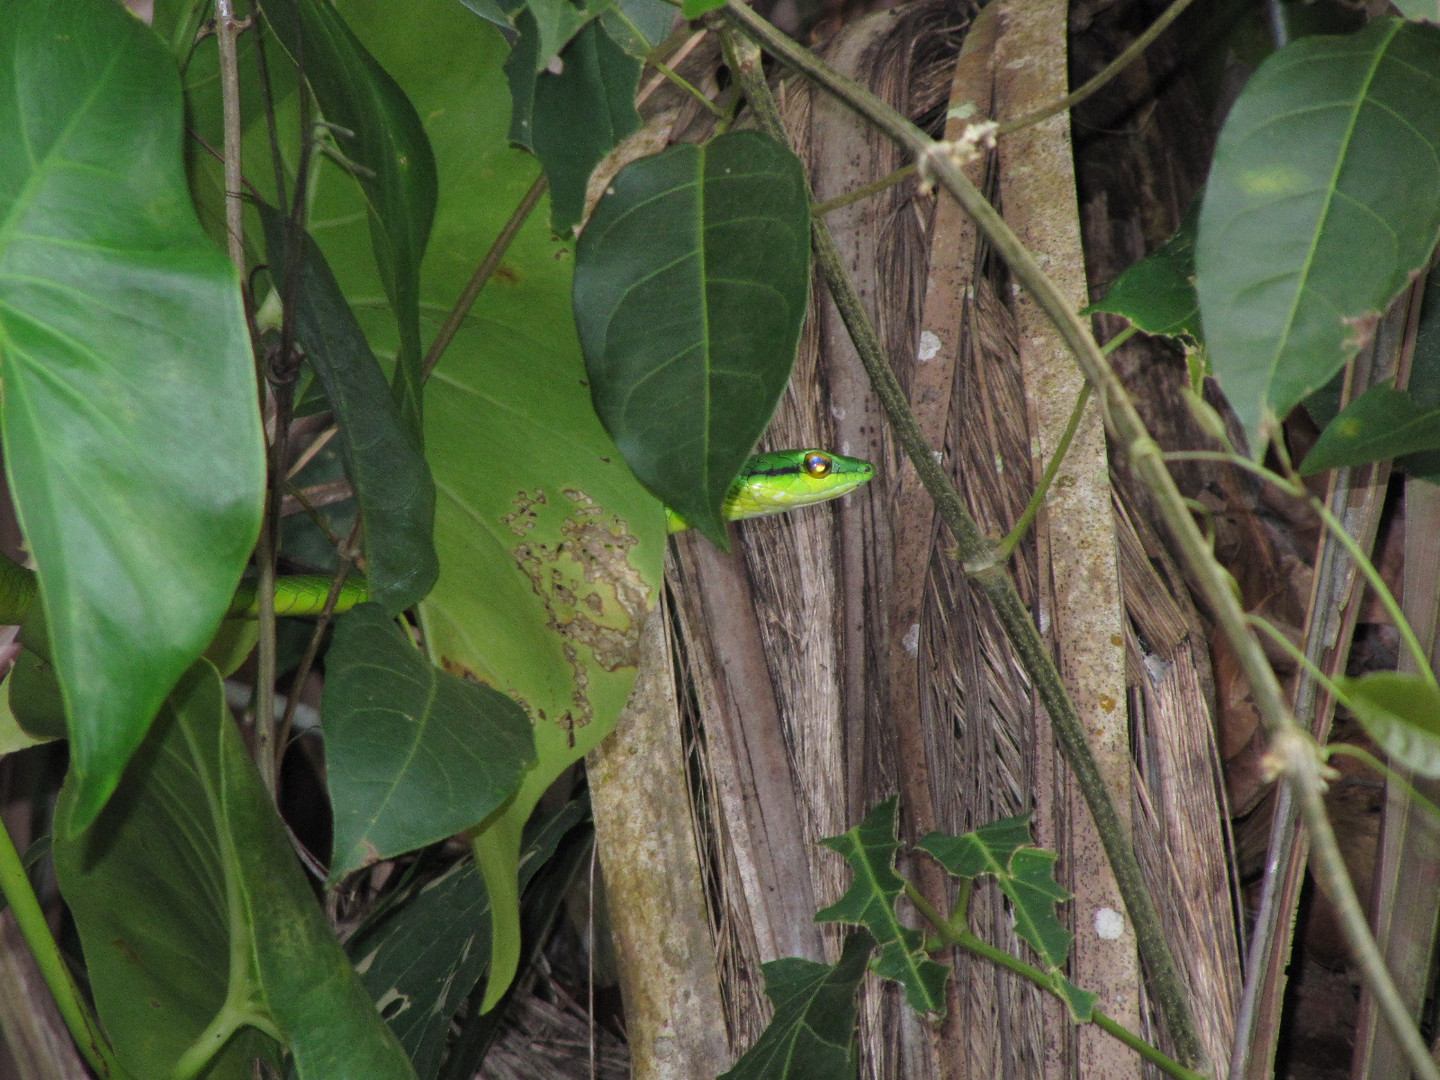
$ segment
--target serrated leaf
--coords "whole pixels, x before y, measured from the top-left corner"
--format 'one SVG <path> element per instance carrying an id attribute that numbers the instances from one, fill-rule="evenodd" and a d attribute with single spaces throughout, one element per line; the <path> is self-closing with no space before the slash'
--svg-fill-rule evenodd
<path id="1" fill-rule="evenodd" d="M 1386 384 L 1372 387 L 1339 413 L 1327 426 L 1300 466 L 1301 475 L 1308 476 L 1334 467 L 1359 465 L 1399 457 L 1403 455 L 1440 449 L 1440 408 L 1426 409 L 1404 392 Z"/>
<path id="2" fill-rule="evenodd" d="M 419 602 L 429 592 L 440 572 L 433 541 L 436 489 L 418 440 L 401 418 L 384 376 L 322 253 L 309 235 L 303 233 L 294 289 L 296 334 L 324 388 L 338 426 L 341 455 L 362 513 L 367 576 L 371 597 L 393 616 Z M 272 276 L 285 296 L 285 267 L 289 264 L 286 221 L 276 209 L 258 201 Z"/>
<path id="3" fill-rule="evenodd" d="M 514 794 L 524 771 L 535 759 L 530 721 L 518 704 L 495 689 L 436 669 L 377 604 L 362 604 L 336 621 L 334 640 L 327 655 L 327 678 L 322 710 L 328 782 L 334 814 L 334 851 L 330 883 L 366 864 L 435 842 L 479 823 Z"/>
<path id="4" fill-rule="evenodd" d="M 107 810 L 84 834 L 68 825 L 75 806 L 73 783 L 63 789 L 57 814 L 56 869 L 63 894 L 76 919 L 98 1011 L 121 1062 L 138 1078 L 196 1074 L 210 1060 L 206 1077 L 239 1079 L 253 1076 L 252 1054 L 274 1058 L 274 1045 L 261 1031 L 278 1038 L 291 1051 L 299 1080 L 413 1080 L 414 1072 L 342 953 L 228 714 L 218 672 L 202 660 L 183 679 Z"/>
<path id="5" fill-rule="evenodd" d="M 1198 198 L 1185 216 L 1175 234 L 1151 254 L 1127 269 L 1114 281 L 1103 298 L 1082 311 L 1082 315 L 1104 312 L 1122 316 L 1143 332 L 1154 335 L 1186 338 L 1197 344 L 1203 343 L 1195 285 L 1194 250 L 1200 203 Z"/>
<path id="6" fill-rule="evenodd" d="M 1033 845 L 1029 815 L 1020 815 L 987 824 L 972 832 L 958 836 L 936 832 L 928 835 L 916 845 L 933 855 L 951 875 L 958 877 L 974 878 L 986 873 L 997 875 L 1008 871 L 1011 857 L 1019 848 Z"/>
<path id="7" fill-rule="evenodd" d="M 484 973 L 490 959 L 489 901 L 482 878 L 472 862 L 466 861 L 425 885 L 414 897 L 374 927 L 361 932 L 347 944 L 347 950 L 377 1006 L 411 1060 L 420 1080 L 436 1076 L 456 1011 Z M 524 891 L 539 869 L 551 860 L 562 839 L 586 817 L 586 806 L 571 801 L 527 830 L 520 871 L 520 888 Z"/>
<path id="8" fill-rule="evenodd" d="M 1337 684 L 1355 716 L 1391 759 L 1420 775 L 1429 778 L 1440 778 L 1440 690 L 1431 682 L 1417 675 L 1394 672 L 1373 672 L 1360 677 L 1337 679 Z"/>
<path id="9" fill-rule="evenodd" d="M 721 507 L 726 492 L 767 425 L 792 368 L 807 299 L 809 271 L 809 207 L 802 167 L 788 149 L 756 131 L 725 134 L 702 146 L 682 144 L 632 163 L 619 173 L 596 208 L 577 246 L 573 306 L 597 412 L 636 476 L 655 496 L 722 547 L 728 547 Z"/>
<path id="10" fill-rule="evenodd" d="M 983 874 L 991 875 L 1012 904 L 1015 929 L 1051 970 L 1064 966 L 1073 936 L 1056 915 L 1055 906 L 1072 896 L 1053 879 L 1053 868 L 1058 855 L 1033 846 L 1028 815 L 1003 819 L 961 837 L 932 832 L 917 845 L 932 854 L 953 876 L 973 879 Z"/>
<path id="11" fill-rule="evenodd" d="M 563 48 L 559 71 L 535 71 L 533 59 L 539 48 L 539 31 L 528 9 L 516 18 L 521 35 L 504 67 L 512 90 L 511 140 L 537 154 L 551 188 L 551 228 L 563 235 L 581 220 L 591 171 L 611 150 L 641 125 L 634 101 L 642 64 L 618 47 L 598 21 L 589 23 Z"/>
<path id="12" fill-rule="evenodd" d="M 1081 989 L 1067 979 L 1056 975 L 1052 981 L 1051 988 L 1065 1004 L 1072 1020 L 1076 1023 L 1088 1023 L 1093 1020 L 1095 1004 L 1098 1000 L 1098 994 Z"/>
<path id="13" fill-rule="evenodd" d="M 895 910 L 895 902 L 906 882 L 892 869 L 899 845 L 896 839 L 896 797 L 892 797 L 875 807 L 860 824 L 840 836 L 825 838 L 820 842 L 841 854 L 851 866 L 855 881 L 840 900 L 816 913 L 817 922 L 843 922 L 867 927 L 880 951 L 873 965 L 878 974 L 901 984 L 905 988 L 908 1003 L 919 1012 L 945 1013 L 945 985 L 950 969 L 930 959 L 924 951 L 921 932 L 902 925 Z"/>
<path id="14" fill-rule="evenodd" d="M 754 1044 L 719 1080 L 849 1080 L 857 1074 L 854 1047 L 857 1014 L 855 997 L 874 943 L 868 932 L 860 931 L 848 936 L 836 965 L 825 965 L 792 956 L 762 964 L 766 992 L 775 1009 L 771 1020 Z"/>
<path id="15" fill-rule="evenodd" d="M 370 54 L 328 0 L 269 0 L 262 10 L 291 56 L 303 58 L 302 69 L 327 121 L 347 130 L 336 134 L 336 143 L 345 158 L 359 167 L 352 171 L 367 200 L 376 265 L 397 321 L 400 346 L 393 383 L 401 415 L 418 442 L 422 435 L 421 417 L 420 268 L 436 212 L 439 185 L 435 158 L 418 114 L 400 86 Z"/>
<path id="16" fill-rule="evenodd" d="M 1203 204 L 1196 247 L 1197 284 L 1206 342 L 1215 375 L 1249 435 L 1252 453 L 1262 454 L 1272 424 L 1309 393 L 1322 385 L 1368 340 L 1381 313 L 1431 256 L 1440 222 L 1440 92 L 1440 29 L 1382 18 L 1350 37 L 1308 38 L 1291 43 L 1266 60 L 1246 84 L 1220 134 Z"/>
<path id="17" fill-rule="evenodd" d="M 173 61 L 147 27 L 109 0 L 1 4 L 0 152 L 0 368 L 5 466 L 29 549 L 36 560 L 55 661 L 67 707 L 78 828 L 95 818 L 167 694 L 216 631 L 258 532 L 264 485 L 264 449 L 251 356 L 236 273 L 197 225 L 181 163 L 182 100 Z"/>

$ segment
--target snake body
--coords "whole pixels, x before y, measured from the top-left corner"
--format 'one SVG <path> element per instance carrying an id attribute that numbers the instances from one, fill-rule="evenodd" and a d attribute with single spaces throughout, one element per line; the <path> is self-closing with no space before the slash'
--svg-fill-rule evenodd
<path id="1" fill-rule="evenodd" d="M 722 515 L 729 520 L 741 520 L 790 510 L 840 497 L 869 481 L 874 469 L 868 462 L 818 450 L 785 450 L 751 456 L 730 488 L 722 505 Z M 329 576 L 302 575 L 277 578 L 275 592 L 275 613 L 281 616 L 315 616 L 323 610 L 332 582 Z M 23 622 L 37 592 L 36 574 L 0 554 L 0 625 L 14 625 Z M 245 582 L 238 588 L 227 614 L 231 618 L 254 618 L 259 610 L 254 582 Z M 369 598 L 364 579 L 352 578 L 343 585 L 334 612 L 343 612 Z M 682 517 L 666 507 L 668 532 L 678 532 L 689 527 Z"/>

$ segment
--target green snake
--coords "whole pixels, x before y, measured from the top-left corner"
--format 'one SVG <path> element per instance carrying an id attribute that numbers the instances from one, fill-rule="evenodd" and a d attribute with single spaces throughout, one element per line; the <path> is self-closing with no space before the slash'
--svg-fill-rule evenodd
<path id="1" fill-rule="evenodd" d="M 782 450 L 751 456 L 729 489 L 722 504 L 722 515 L 728 520 L 741 520 L 795 509 L 839 497 L 870 481 L 874 466 L 864 461 L 819 450 Z M 315 616 L 323 610 L 332 582 L 329 576 L 287 576 L 276 579 L 275 612 L 281 616 Z M 0 626 L 23 623 L 37 592 L 35 573 L 0 555 Z M 254 583 L 241 583 L 226 615 L 233 618 L 255 617 L 259 610 Z M 369 599 L 365 581 L 353 578 L 344 584 L 334 610 L 339 613 Z M 667 529 L 673 534 L 689 527 L 682 517 L 666 507 Z"/>

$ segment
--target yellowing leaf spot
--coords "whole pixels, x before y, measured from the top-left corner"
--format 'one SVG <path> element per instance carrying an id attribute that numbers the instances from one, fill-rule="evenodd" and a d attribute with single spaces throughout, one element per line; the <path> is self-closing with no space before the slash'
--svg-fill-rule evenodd
<path id="1" fill-rule="evenodd" d="M 1292 194 L 1305 189 L 1307 182 L 1305 176 L 1294 168 L 1281 164 L 1276 164 L 1264 168 L 1246 171 L 1240 178 L 1240 184 L 1247 193 L 1260 196 L 1270 196 Z"/>

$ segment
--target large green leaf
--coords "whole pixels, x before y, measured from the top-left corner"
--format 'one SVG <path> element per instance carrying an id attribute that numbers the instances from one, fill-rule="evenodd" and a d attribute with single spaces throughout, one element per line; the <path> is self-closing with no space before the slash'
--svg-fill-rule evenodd
<path id="1" fill-rule="evenodd" d="M 0 240 L 0 370 L 4 380 L 3 427 L 6 469 L 30 550 L 38 565 L 56 665 L 67 704 L 76 803 L 70 822 L 81 828 L 99 812 L 166 695 L 215 632 L 258 532 L 264 481 L 263 444 L 250 354 L 236 275 L 197 225 L 181 167 L 181 90 L 172 61 L 153 34 L 111 0 L 40 0 L 0 6 Z"/>
<path id="2" fill-rule="evenodd" d="M 393 308 L 399 332 L 400 346 L 394 381 L 401 412 L 417 439 L 421 434 L 422 348 L 420 334 L 420 269 L 436 210 L 438 183 L 434 156 L 415 108 L 392 76 L 374 59 L 327 0 L 268 0 L 262 10 L 302 69 L 327 120 L 346 129 L 335 137 L 342 155 L 357 167 L 353 172 L 367 198 L 374 252 L 382 284 Z"/>
<path id="3" fill-rule="evenodd" d="M 840 900 L 816 913 L 816 921 L 843 922 L 867 927 L 881 951 L 873 964 L 877 973 L 904 986 L 909 1004 L 918 1012 L 945 1012 L 945 985 L 950 969 L 930 959 L 924 950 L 921 932 L 902 925 L 894 905 L 905 884 L 893 867 L 899 845 L 896 839 L 897 800 L 893 797 L 879 804 L 861 823 L 840 836 L 825 838 L 820 842 L 843 855 L 854 872 L 854 882 Z"/>
<path id="4" fill-rule="evenodd" d="M 477 824 L 513 794 L 526 767 L 534 763 L 534 743 L 528 718 L 514 701 L 493 688 L 470 682 L 436 668 L 377 604 L 363 604 L 339 619 L 327 661 L 327 677 L 322 713 L 328 782 L 334 813 L 334 853 L 331 882 L 363 865 L 429 844 Z"/>
<path id="5" fill-rule="evenodd" d="M 523 826 L 544 790 L 611 730 L 633 683 L 640 629 L 660 578 L 665 539 L 662 507 L 636 483 L 596 418 L 588 394 L 569 302 L 573 245 L 550 234 L 541 206 L 520 233 L 441 360 L 426 390 L 426 446 L 438 493 L 435 539 L 441 576 L 420 609 L 428 651 L 446 671 L 485 682 L 521 702 L 533 722 L 538 761 L 511 802 L 474 840 L 494 911 L 495 951 L 489 993 L 498 1000 L 521 957 L 517 870 Z M 502 69 L 507 47 L 500 34 L 453 0 L 418 0 L 402 9 L 376 0 L 349 0 L 340 11 L 425 117 L 443 189 L 423 274 L 423 315 L 437 328 L 537 172 L 533 157 L 508 145 L 508 91 Z M 377 353 L 395 342 L 394 322 L 366 300 L 381 292 L 365 257 L 368 243 L 351 184 L 327 165 L 318 179 L 312 228 Z"/>
<path id="6" fill-rule="evenodd" d="M 1211 366 L 1259 454 L 1276 419 L 1329 379 L 1368 338 L 1382 311 L 1429 259 L 1440 224 L 1440 33 L 1440 28 L 1382 18 L 1351 37 L 1304 38 L 1277 52 L 1258 69 L 1238 99 L 1220 135 L 1203 205 L 1196 248 L 1197 288 Z"/>
<path id="7" fill-rule="evenodd" d="M 274 1055 L 272 1037 L 289 1048 L 300 1080 L 413 1080 L 414 1071 L 341 951 L 289 844 L 225 706 L 221 680 L 212 665 L 201 660 L 181 682 L 106 812 L 83 834 L 74 827 L 75 787 L 64 788 L 57 814 L 56 870 L 79 930 L 97 1008 L 122 1063 L 137 1077 L 187 1076 L 218 1055 L 207 1077 L 251 1077 L 253 1054 Z"/>
<path id="8" fill-rule="evenodd" d="M 806 306 L 809 274 L 809 206 L 803 170 L 791 151 L 758 132 L 724 134 L 703 146 L 684 144 L 630 164 L 618 174 L 593 213 L 578 245 L 573 303 L 597 411 L 636 475 L 656 496 L 722 547 L 728 547 L 721 505 L 729 487 L 767 425 L 790 374 Z"/>
<path id="9" fill-rule="evenodd" d="M 603 157 L 641 125 L 635 99 L 641 64 L 614 42 L 599 22 L 591 21 L 567 44 L 560 56 L 560 71 L 535 71 L 533 60 L 539 49 L 539 31 L 528 9 L 516 18 L 521 34 L 504 66 L 512 92 L 511 140 L 534 151 L 543 165 L 551 191 L 551 228 L 562 234 L 581 220 L 590 174 Z"/>
<path id="10" fill-rule="evenodd" d="M 323 386 L 338 427 L 342 458 L 362 513 L 367 578 L 372 598 L 395 616 L 427 595 L 440 571 L 432 539 L 436 490 L 416 435 L 402 422 L 379 365 L 320 250 L 306 233 L 301 240 L 303 251 L 293 259 L 298 279 L 294 285 L 296 335 Z M 284 267 L 292 264 L 287 252 L 285 218 L 269 204 L 257 203 L 265 232 L 270 267 L 279 288 L 285 289 Z"/>
<path id="11" fill-rule="evenodd" d="M 755 1043 L 719 1080 L 849 1080 L 856 1075 L 855 1040 L 857 1014 L 855 996 L 876 942 L 863 930 L 848 936 L 837 964 L 828 966 L 792 956 L 762 964 L 766 992 L 774 1006 L 774 1016 Z"/>

